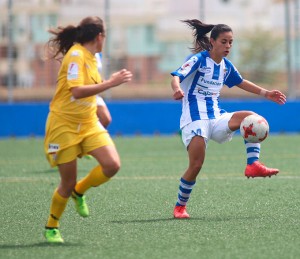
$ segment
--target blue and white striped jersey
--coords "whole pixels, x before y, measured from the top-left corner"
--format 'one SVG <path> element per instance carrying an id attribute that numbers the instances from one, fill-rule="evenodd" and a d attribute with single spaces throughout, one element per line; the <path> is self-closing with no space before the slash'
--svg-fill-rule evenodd
<path id="1" fill-rule="evenodd" d="M 241 83 L 243 79 L 236 68 L 229 60 L 225 58 L 218 64 L 210 58 L 210 55 L 208 51 L 203 51 L 191 56 L 182 66 L 170 74 L 180 78 L 181 87 L 185 95 L 182 101 L 182 113 L 180 121 L 180 128 L 181 128 L 193 121 L 205 119 L 214 119 L 218 117 L 226 111 L 219 107 L 219 97 L 222 86 L 226 85 L 230 88 Z"/>

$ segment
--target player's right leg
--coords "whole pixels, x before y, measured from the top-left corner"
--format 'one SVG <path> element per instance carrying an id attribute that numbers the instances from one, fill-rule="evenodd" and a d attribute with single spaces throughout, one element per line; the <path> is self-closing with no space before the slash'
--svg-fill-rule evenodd
<path id="1" fill-rule="evenodd" d="M 52 198 L 48 220 L 45 227 L 45 231 L 44 235 L 48 243 L 60 243 L 64 242 L 58 229 L 59 227 L 59 221 L 66 207 L 69 198 L 76 183 L 77 169 L 76 160 L 63 164 L 58 165 L 59 170 L 61 179 L 60 183 L 58 187 L 54 192 Z"/>
<path id="2" fill-rule="evenodd" d="M 59 227 L 59 220 L 61 216 L 64 211 L 68 201 L 68 198 L 66 198 L 60 195 L 57 189 L 56 189 L 53 194 L 50 209 L 50 213 L 45 228 L 44 235 L 48 243 L 62 243 L 64 242 L 58 229 Z"/>
<path id="3" fill-rule="evenodd" d="M 81 135 L 79 134 L 80 126 L 76 123 L 68 123 L 55 115 L 55 114 L 50 113 L 47 120 L 44 147 L 47 158 L 52 167 L 58 166 L 60 174 L 60 183 L 52 198 L 48 220 L 45 227 L 46 227 L 45 236 L 48 242 L 54 243 L 57 242 L 63 242 L 63 240 L 58 229 L 59 225 L 59 221 L 64 211 L 69 198 L 76 184 L 77 172 L 77 164 L 76 160 L 81 151 L 80 143 L 82 139 Z"/>
<path id="4" fill-rule="evenodd" d="M 188 168 L 180 180 L 179 188 L 178 193 L 178 199 L 173 212 L 174 218 L 182 219 L 183 218 L 188 218 L 190 217 L 186 210 L 186 206 L 188 202 L 193 188 L 196 182 L 196 178 L 200 171 L 202 167 L 204 161 L 206 145 L 203 137 L 199 136 L 194 136 L 188 146 L 189 164 Z"/>

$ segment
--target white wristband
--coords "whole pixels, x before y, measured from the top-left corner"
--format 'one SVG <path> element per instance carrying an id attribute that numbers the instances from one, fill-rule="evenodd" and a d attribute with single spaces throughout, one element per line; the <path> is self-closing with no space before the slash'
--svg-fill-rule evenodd
<path id="1" fill-rule="evenodd" d="M 266 92 L 268 92 L 264 89 L 261 89 L 260 93 L 258 94 L 265 97 L 266 96 Z"/>

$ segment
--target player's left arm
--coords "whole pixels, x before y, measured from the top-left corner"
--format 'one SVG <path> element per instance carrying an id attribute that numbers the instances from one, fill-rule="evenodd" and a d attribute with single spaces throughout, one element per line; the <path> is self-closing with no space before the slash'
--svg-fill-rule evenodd
<path id="1" fill-rule="evenodd" d="M 268 99 L 279 104 L 285 104 L 286 100 L 286 97 L 281 91 L 277 90 L 268 90 L 261 87 L 257 85 L 252 82 L 247 80 L 243 80 L 240 84 L 236 85 L 241 89 L 251 93 L 263 96 Z"/>

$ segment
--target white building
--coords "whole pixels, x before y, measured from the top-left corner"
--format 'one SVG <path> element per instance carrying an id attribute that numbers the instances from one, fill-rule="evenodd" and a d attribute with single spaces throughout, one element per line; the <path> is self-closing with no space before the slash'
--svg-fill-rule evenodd
<path id="1" fill-rule="evenodd" d="M 111 58 L 111 66 L 106 69 L 114 69 L 121 65 L 126 65 L 137 75 L 136 80 L 141 83 L 157 80 L 180 64 L 189 51 L 192 41 L 192 32 L 179 20 L 196 18 L 210 24 L 224 23 L 230 25 L 233 29 L 237 43 L 246 35 L 250 33 L 255 33 L 258 28 L 271 32 L 284 40 L 285 20 L 283 3 L 275 0 L 177 0 L 46 0 L 11 0 L 13 4 L 13 34 L 15 51 L 14 68 L 14 73 L 16 77 L 16 84 L 29 87 L 44 84 L 52 84 L 55 77 L 56 69 L 52 64 L 42 65 L 42 50 L 49 37 L 47 29 L 52 26 L 72 24 L 76 25 L 82 18 L 92 15 L 100 16 L 106 21 L 108 32 L 104 56 Z M 7 4 L 9 0 L 0 0 L 0 84 L 5 85 L 8 72 L 7 59 L 7 53 L 8 35 L 7 31 L 8 17 Z"/>

